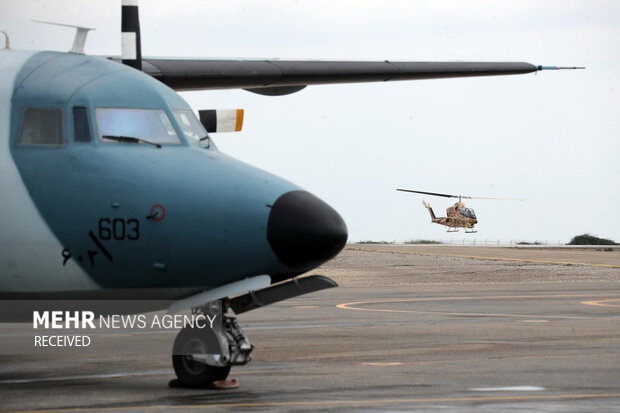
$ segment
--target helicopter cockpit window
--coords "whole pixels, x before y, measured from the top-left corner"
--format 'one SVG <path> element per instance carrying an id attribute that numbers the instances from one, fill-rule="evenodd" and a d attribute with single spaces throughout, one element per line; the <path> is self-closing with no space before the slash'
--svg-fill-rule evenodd
<path id="1" fill-rule="evenodd" d="M 64 144 L 62 124 L 62 111 L 58 109 L 27 108 L 24 113 L 18 143 L 20 145 L 51 145 L 60 146 Z"/>
<path id="2" fill-rule="evenodd" d="M 469 218 L 476 219 L 476 216 L 473 209 L 469 208 L 460 208 L 459 211 L 460 214 L 464 216 Z"/>
<path id="3" fill-rule="evenodd" d="M 190 143 L 196 143 L 208 136 L 207 132 L 194 113 L 190 110 L 174 110 L 173 114 L 184 135 Z"/>
<path id="4" fill-rule="evenodd" d="M 99 136 L 102 141 L 109 142 L 118 142 L 118 139 L 106 138 L 103 136 L 108 136 L 118 138 L 137 140 L 154 144 L 177 144 L 181 143 L 180 139 L 172 125 L 165 111 L 157 109 L 136 109 L 96 108 L 96 118 L 99 131 Z"/>

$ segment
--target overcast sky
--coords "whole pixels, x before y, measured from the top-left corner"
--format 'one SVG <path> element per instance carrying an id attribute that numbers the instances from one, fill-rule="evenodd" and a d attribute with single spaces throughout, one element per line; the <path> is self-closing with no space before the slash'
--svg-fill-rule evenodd
<path id="1" fill-rule="evenodd" d="M 588 66 L 586 71 L 560 71 L 516 76 L 309 87 L 299 93 L 282 97 L 265 97 L 238 90 L 183 93 L 194 109 L 243 108 L 247 111 L 243 133 L 214 135 L 221 151 L 295 182 L 328 202 L 342 214 L 349 228 L 350 240 L 464 239 L 464 233 L 446 234 L 444 227 L 432 224 L 421 200 L 430 201 L 439 217 L 452 200 L 397 192 L 397 187 L 463 195 L 526 198 L 525 202 L 471 200 L 466 204 L 477 212 L 479 233 L 466 236 L 471 239 L 567 242 L 572 236 L 586 232 L 620 241 L 620 145 L 619 141 L 620 1 L 469 1 L 355 0 L 267 1 L 141 0 L 142 51 L 145 56 L 220 57 L 266 57 L 314 59 L 527 61 L 534 64 Z M 53 1 L 45 0 L 0 0 L 0 29 L 10 34 L 12 49 L 67 50 L 72 46 L 73 30 L 32 23 L 31 18 L 94 27 L 85 46 L 88 54 L 120 54 L 120 0 Z"/>

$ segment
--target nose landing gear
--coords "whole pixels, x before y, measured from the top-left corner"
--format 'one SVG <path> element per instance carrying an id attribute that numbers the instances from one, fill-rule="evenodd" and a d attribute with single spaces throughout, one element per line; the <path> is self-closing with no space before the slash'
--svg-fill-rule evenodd
<path id="1" fill-rule="evenodd" d="M 233 365 L 243 365 L 251 361 L 250 354 L 254 348 L 239 326 L 236 317 L 228 316 L 222 316 L 224 330 L 220 335 L 210 328 L 185 327 L 180 331 L 174 342 L 172 359 L 173 367 L 178 379 L 178 385 L 193 388 L 203 388 L 212 386 L 216 382 L 221 382 L 226 379 Z M 210 304 L 194 309 L 195 314 L 205 313 Z M 228 305 L 224 305 L 224 311 Z"/>
<path id="2" fill-rule="evenodd" d="M 238 296 L 215 301 L 212 294 L 209 303 L 197 305 L 205 297 L 204 292 L 184 299 L 169 307 L 181 311 L 191 308 L 194 314 L 213 314 L 215 310 L 222 328 L 200 328 L 187 326 L 180 331 L 174 343 L 172 361 L 178 379 L 171 382 L 170 386 L 230 388 L 237 387 L 237 383 L 226 379 L 232 365 L 244 365 L 251 360 L 250 355 L 254 347 L 239 326 L 236 317 L 225 315 L 229 309 L 237 315 L 290 298 L 320 290 L 338 286 L 332 279 L 318 275 L 313 275 L 276 284 Z M 227 286 L 217 287 L 226 290 Z"/>
<path id="3" fill-rule="evenodd" d="M 175 340 L 172 358 L 173 367 L 178 379 L 178 383 L 182 386 L 194 388 L 204 388 L 209 386 L 216 381 L 225 380 L 230 372 L 231 364 L 218 365 L 221 360 L 221 355 L 214 353 L 219 346 L 215 333 L 211 330 L 192 327 L 185 327 L 180 331 Z"/>

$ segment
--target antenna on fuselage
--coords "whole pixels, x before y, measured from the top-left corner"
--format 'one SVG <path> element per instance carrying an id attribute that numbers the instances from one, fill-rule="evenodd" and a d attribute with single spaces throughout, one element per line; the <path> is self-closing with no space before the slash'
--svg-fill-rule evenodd
<path id="1" fill-rule="evenodd" d="M 8 34 L 4 31 L 0 31 L 5 37 L 5 49 L 10 49 L 10 42 Z"/>
<path id="2" fill-rule="evenodd" d="M 76 29 L 75 37 L 74 38 L 72 47 L 69 52 L 74 53 L 84 54 L 85 53 L 84 49 L 87 35 L 90 30 L 95 30 L 94 28 L 79 26 L 68 24 L 36 20 L 32 20 L 33 22 L 58 26 L 64 27 L 68 27 Z"/>
<path id="3" fill-rule="evenodd" d="M 122 14 L 121 33 L 122 51 L 122 63 L 142 71 L 141 44 L 138 5 L 138 0 L 122 0 Z"/>

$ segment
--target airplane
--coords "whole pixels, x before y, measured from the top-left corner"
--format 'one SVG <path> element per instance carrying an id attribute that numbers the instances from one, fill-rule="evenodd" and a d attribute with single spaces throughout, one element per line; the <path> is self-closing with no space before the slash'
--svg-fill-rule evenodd
<path id="1" fill-rule="evenodd" d="M 478 222 L 475 212 L 472 208 L 467 208 L 461 199 L 477 199 L 500 200 L 510 200 L 523 201 L 523 199 L 500 198 L 477 197 L 445 194 L 403 189 L 397 189 L 397 191 L 425 194 L 435 196 L 451 198 L 458 198 L 458 202 L 446 209 L 446 217 L 436 217 L 431 206 L 423 200 L 423 204 L 428 211 L 431 217 L 431 222 L 439 224 L 448 227 L 447 232 L 458 232 L 459 228 L 463 228 L 466 233 L 477 233 L 474 227 Z"/>
<path id="2" fill-rule="evenodd" d="M 122 56 L 87 56 L 83 51 L 89 27 L 78 27 L 70 52 L 13 50 L 5 33 L 5 48 L 0 51 L 0 173 L 0 300 L 18 300 L 26 306 L 39 300 L 120 300 L 128 306 L 116 311 L 132 311 L 141 300 L 164 300 L 169 306 L 149 310 L 204 312 L 220 301 L 224 315 L 225 342 L 216 357 L 206 358 L 201 351 L 207 338 L 187 327 L 178 334 L 171 360 L 181 386 L 206 387 L 225 380 L 232 366 L 248 363 L 253 346 L 237 323 L 236 315 L 303 294 L 337 286 L 333 280 L 319 275 L 301 276 L 337 255 L 347 242 L 347 227 L 342 217 L 324 201 L 295 184 L 221 153 L 207 130 L 219 130 L 214 124 L 240 124 L 240 111 L 220 117 L 218 112 L 203 112 L 200 120 L 178 92 L 191 90 L 242 89 L 262 95 L 280 96 L 300 91 L 310 85 L 524 74 L 564 68 L 519 62 L 466 62 L 229 60 L 142 58 L 137 0 L 122 0 Z"/>

